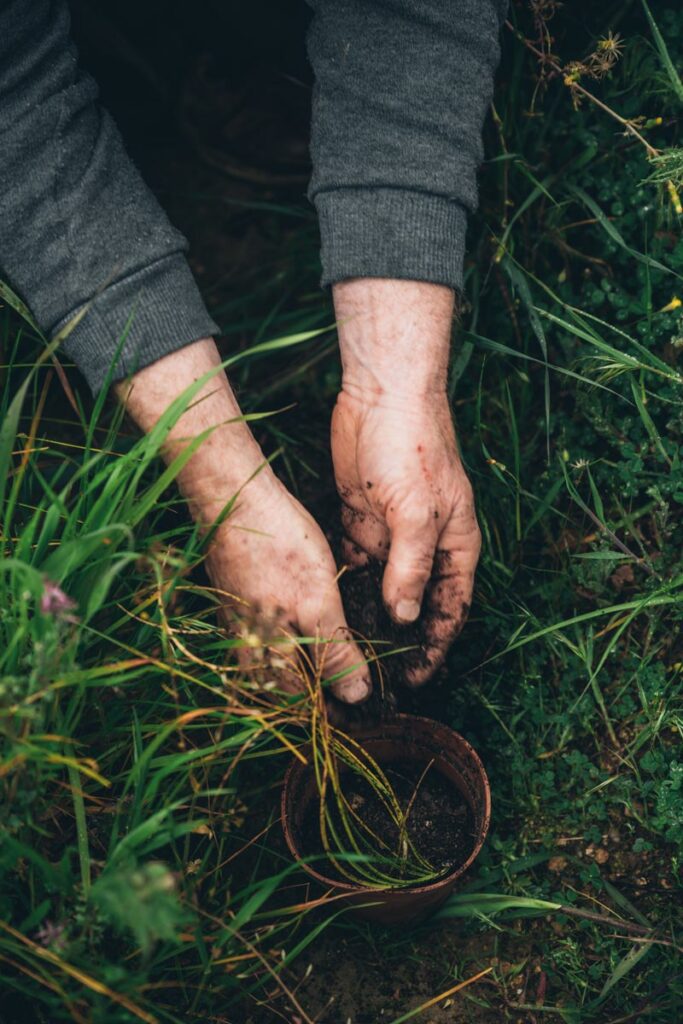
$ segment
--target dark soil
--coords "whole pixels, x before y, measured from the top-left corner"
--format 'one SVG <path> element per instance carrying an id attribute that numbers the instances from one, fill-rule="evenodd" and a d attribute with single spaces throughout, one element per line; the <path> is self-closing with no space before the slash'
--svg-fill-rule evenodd
<path id="1" fill-rule="evenodd" d="M 374 691 L 365 703 L 354 706 L 334 704 L 344 728 L 362 727 L 391 719 L 397 711 L 431 715 L 438 719 L 441 703 L 439 692 L 447 680 L 447 671 L 443 665 L 436 671 L 425 687 L 415 688 L 406 684 L 406 673 L 411 668 L 425 665 L 427 641 L 426 626 L 422 617 L 412 624 L 399 626 L 389 615 L 382 600 L 382 580 L 385 564 L 374 560 L 362 568 L 349 570 L 340 577 L 339 583 L 348 624 L 368 656 L 381 659 L 370 663 Z M 336 538 L 334 529 L 328 529 L 328 537 L 336 554 Z M 336 507 L 325 520 L 328 525 L 340 516 Z"/>
<path id="2" fill-rule="evenodd" d="M 396 648 L 412 648 L 399 655 L 394 655 L 382 660 L 382 671 L 388 683 L 403 683 L 406 671 L 411 668 L 425 666 L 427 635 L 422 617 L 412 624 L 399 625 L 392 620 L 385 607 L 381 595 L 382 576 L 386 565 L 373 560 L 365 568 L 350 570 L 341 576 L 340 585 L 344 606 L 350 627 L 362 637 L 373 644 L 378 641 L 374 651 L 378 655 Z"/>
<path id="3" fill-rule="evenodd" d="M 475 839 L 473 813 L 454 785 L 433 767 L 411 761 L 396 761 L 382 766 L 403 811 L 410 807 L 407 822 L 407 832 L 416 852 L 430 864 L 438 879 L 466 861 L 473 847 Z M 378 856 L 386 857 L 399 849 L 399 829 L 369 783 L 357 774 L 348 772 L 342 779 L 342 786 L 348 803 L 372 834 L 382 840 L 377 846 Z M 300 837 L 302 852 L 307 856 L 322 854 L 318 802 L 313 801 L 304 819 Z M 329 861 L 317 868 L 330 877 L 341 877 Z M 335 803 L 331 809 L 338 828 L 342 829 Z M 364 829 L 358 824 L 359 834 L 365 834 Z"/>

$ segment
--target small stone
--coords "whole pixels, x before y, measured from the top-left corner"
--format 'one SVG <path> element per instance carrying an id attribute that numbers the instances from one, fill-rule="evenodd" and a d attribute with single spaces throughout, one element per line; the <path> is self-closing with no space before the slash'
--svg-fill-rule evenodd
<path id="1" fill-rule="evenodd" d="M 553 856 L 548 862 L 548 869 L 555 873 L 560 873 L 564 871 L 567 866 L 567 858 L 560 856 Z"/>

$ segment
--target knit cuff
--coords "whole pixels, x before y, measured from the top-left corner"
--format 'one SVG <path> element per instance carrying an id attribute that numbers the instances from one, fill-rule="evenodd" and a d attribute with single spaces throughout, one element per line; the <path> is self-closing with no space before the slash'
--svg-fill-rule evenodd
<path id="1" fill-rule="evenodd" d="M 72 311 L 50 331 L 52 338 L 69 323 L 83 308 L 88 308 L 84 316 L 64 341 L 63 349 L 83 373 L 94 394 L 100 390 L 111 371 L 110 380 L 119 380 L 198 339 L 216 334 L 219 330 L 207 311 L 184 255 L 175 252 L 110 285 L 86 304 Z"/>
<path id="2" fill-rule="evenodd" d="M 326 285 L 353 277 L 376 277 L 420 280 L 446 285 L 458 290 L 462 288 L 466 224 L 466 210 L 458 203 L 437 195 L 395 188 L 359 188 L 349 187 L 320 192 L 313 197 L 319 219 L 321 238 L 322 284 Z"/>

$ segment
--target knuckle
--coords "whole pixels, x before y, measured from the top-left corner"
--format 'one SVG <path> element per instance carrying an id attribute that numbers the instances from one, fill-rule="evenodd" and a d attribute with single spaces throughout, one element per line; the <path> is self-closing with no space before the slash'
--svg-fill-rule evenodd
<path id="1" fill-rule="evenodd" d="M 408 576 L 412 579 L 420 580 L 425 582 L 431 577 L 433 562 L 433 552 L 422 549 L 402 549 L 396 552 L 391 549 L 389 559 L 390 575 L 397 576 Z"/>
<path id="2" fill-rule="evenodd" d="M 332 676 L 343 669 L 361 662 L 360 655 L 354 657 L 354 650 L 352 644 L 331 639 L 322 645 L 318 657 L 319 663 L 324 670 L 325 676 Z"/>
<path id="3" fill-rule="evenodd" d="M 400 529 L 414 533 L 429 530 L 433 524 L 434 516 L 427 503 L 413 497 L 409 500 L 397 505 L 392 515 L 394 530 Z"/>

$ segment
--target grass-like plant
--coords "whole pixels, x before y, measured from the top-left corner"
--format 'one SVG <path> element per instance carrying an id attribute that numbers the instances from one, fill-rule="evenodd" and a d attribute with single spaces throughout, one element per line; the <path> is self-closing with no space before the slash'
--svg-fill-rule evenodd
<path id="1" fill-rule="evenodd" d="M 387 773 L 363 744 L 337 722 L 340 711 L 331 713 L 325 690 L 342 675 L 325 680 L 326 652 L 336 639 L 321 642 L 319 637 L 288 637 L 283 640 L 293 650 L 278 658 L 278 643 L 271 641 L 271 650 L 287 674 L 290 689 L 292 680 L 298 683 L 298 696 L 289 696 L 293 708 L 299 708 L 299 726 L 303 733 L 306 758 L 315 781 L 315 799 L 321 859 L 314 862 L 324 873 L 325 864 L 342 879 L 362 887 L 383 889 L 425 884 L 442 873 L 420 854 L 411 836 L 409 827 L 411 811 L 421 786 L 433 765 L 433 761 L 426 763 L 407 802 L 399 798 Z M 393 843 L 376 832 L 348 795 L 358 785 L 364 788 L 384 811 L 389 832 L 396 837 Z M 385 684 L 381 665 L 382 657 L 366 639 L 364 644 L 369 664 L 373 667 L 382 703 Z M 287 699 L 287 693 L 280 691 L 280 699 Z M 271 696 L 278 686 L 274 682 Z"/>
<path id="2" fill-rule="evenodd" d="M 411 810 L 420 787 L 432 764 L 425 765 L 406 806 L 402 805 L 389 778 L 381 766 L 364 747 L 350 736 L 330 726 L 325 717 L 314 716 L 312 727 L 312 758 L 318 797 L 318 818 L 322 848 L 335 871 L 345 880 L 367 888 L 398 888 L 424 884 L 436 879 L 440 873 L 417 849 L 409 830 Z M 349 788 L 358 784 L 364 786 L 383 810 L 391 833 L 395 833 L 394 845 L 376 832 L 348 796 Z"/>

